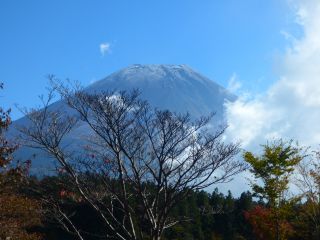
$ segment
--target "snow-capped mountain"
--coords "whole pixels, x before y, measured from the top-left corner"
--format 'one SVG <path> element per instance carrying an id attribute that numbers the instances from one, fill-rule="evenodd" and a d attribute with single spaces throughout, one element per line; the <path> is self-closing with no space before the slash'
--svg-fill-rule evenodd
<path id="1" fill-rule="evenodd" d="M 236 97 L 211 80 L 196 72 L 186 65 L 140 65 L 136 64 L 114 73 L 106 78 L 94 83 L 87 88 L 89 90 L 107 90 L 111 89 L 120 90 L 129 90 L 133 88 L 137 88 L 141 90 L 142 94 L 142 98 L 148 100 L 151 105 L 163 109 L 169 109 L 174 111 L 183 112 L 187 111 L 193 116 L 197 117 L 213 111 L 217 113 L 217 115 L 222 116 L 223 110 L 223 104 L 225 100 L 233 101 Z"/>
<path id="2" fill-rule="evenodd" d="M 222 87 L 211 80 L 198 73 L 186 65 L 144 65 L 136 64 L 123 69 L 114 73 L 103 79 L 92 84 L 85 88 L 85 91 L 91 92 L 110 91 L 116 91 L 138 89 L 141 91 L 141 98 L 148 101 L 150 105 L 159 109 L 167 109 L 181 113 L 188 112 L 195 118 L 203 115 L 207 115 L 213 112 L 217 113 L 213 119 L 213 124 L 221 124 L 223 121 L 223 111 L 225 101 L 232 101 L 236 100 L 236 96 L 232 94 Z M 33 161 L 33 172 L 50 173 L 50 168 L 52 168 L 52 161 L 44 153 L 36 152 L 37 156 Z M 72 131 L 65 141 L 72 143 L 75 148 L 80 145 L 81 140 L 85 134 L 89 132 L 86 126 L 80 124 L 77 128 Z M 23 147 L 16 152 L 16 157 L 22 159 L 30 158 L 35 153 L 34 149 L 30 149 Z M 71 111 L 61 100 L 49 106 L 53 110 L 57 108 L 62 109 L 67 113 Z M 27 124 L 25 117 L 13 122 L 13 126 Z M 10 134 L 13 138 L 18 133 L 12 129 Z"/>

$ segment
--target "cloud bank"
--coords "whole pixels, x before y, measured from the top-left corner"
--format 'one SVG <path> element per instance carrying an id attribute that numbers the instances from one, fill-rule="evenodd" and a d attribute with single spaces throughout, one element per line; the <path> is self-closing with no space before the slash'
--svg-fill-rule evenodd
<path id="1" fill-rule="evenodd" d="M 228 120 L 229 126 L 227 133 L 227 138 L 241 140 L 244 148 L 252 150 L 269 140 L 280 138 L 297 140 L 300 144 L 314 146 L 320 144 L 320 0 L 304 0 L 302 1 L 292 1 L 291 3 L 295 10 L 297 23 L 303 28 L 304 34 L 300 39 L 289 38 L 288 47 L 280 63 L 280 73 L 279 80 L 274 83 L 265 93 L 248 98 L 243 96 L 233 103 L 226 103 L 226 116 Z"/>

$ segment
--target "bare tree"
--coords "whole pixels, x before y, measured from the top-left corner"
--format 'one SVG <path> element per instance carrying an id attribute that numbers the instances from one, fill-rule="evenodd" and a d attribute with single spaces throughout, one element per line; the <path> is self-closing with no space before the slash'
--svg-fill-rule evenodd
<path id="1" fill-rule="evenodd" d="M 50 101 L 53 97 L 53 91 L 49 95 L 49 101 L 43 101 L 43 108 L 25 112 L 31 124 L 26 127 L 21 127 L 25 142 L 33 147 L 43 149 L 57 160 L 62 170 L 72 179 L 71 183 L 79 197 L 95 210 L 104 223 L 108 234 L 117 239 L 159 239 L 165 230 L 186 219 L 171 219 L 170 214 L 171 210 L 192 191 L 203 189 L 213 184 L 230 181 L 232 176 L 244 170 L 245 164 L 233 158 L 239 152 L 238 144 L 228 143 L 223 143 L 222 138 L 225 128 L 214 130 L 207 127 L 211 117 L 203 117 L 194 122 L 188 114 L 180 114 L 150 108 L 148 104 L 140 99 L 138 91 L 116 93 L 112 92 L 90 93 L 78 88 L 74 89 L 68 88 L 61 85 L 56 85 L 54 90 L 58 90 L 66 104 L 77 113 L 71 117 L 60 111 L 50 111 Z M 83 122 L 88 125 L 92 132 L 90 139 L 83 150 L 76 153 L 64 146 L 63 139 L 79 122 Z M 75 232 L 79 239 L 84 239 L 84 235 L 76 227 L 68 216 L 60 211 L 60 219 L 69 226 L 68 230 Z M 57 212 L 62 210 L 56 205 Z"/>
<path id="2" fill-rule="evenodd" d="M 317 240 L 320 236 L 320 151 L 315 151 L 310 155 L 298 165 L 298 173 L 295 180 L 296 186 L 300 189 L 302 199 L 305 201 L 303 206 L 302 213 L 306 221 L 310 222 L 310 226 L 313 228 L 313 232 L 314 236 L 317 236 Z"/>

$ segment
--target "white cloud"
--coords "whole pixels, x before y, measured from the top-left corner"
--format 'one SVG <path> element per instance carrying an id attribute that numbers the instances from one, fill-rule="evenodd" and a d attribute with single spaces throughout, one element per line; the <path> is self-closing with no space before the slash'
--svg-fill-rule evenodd
<path id="1" fill-rule="evenodd" d="M 102 42 L 99 46 L 100 48 L 100 52 L 102 56 L 104 56 L 108 53 L 110 52 L 111 48 L 111 44 L 107 42 L 103 43 Z"/>
<path id="2" fill-rule="evenodd" d="M 291 2 L 295 7 L 297 22 L 304 29 L 304 35 L 299 39 L 293 38 L 289 34 L 288 43 L 288 48 L 282 58 L 280 67 L 281 73 L 278 81 L 273 84 L 266 92 L 249 100 L 241 97 L 234 103 L 226 103 L 226 115 L 230 126 L 227 132 L 227 138 L 234 139 L 239 139 L 243 141 L 243 147 L 253 150 L 259 145 L 273 138 L 294 139 L 305 145 L 316 145 L 320 144 L 320 0 L 301 0 Z"/>

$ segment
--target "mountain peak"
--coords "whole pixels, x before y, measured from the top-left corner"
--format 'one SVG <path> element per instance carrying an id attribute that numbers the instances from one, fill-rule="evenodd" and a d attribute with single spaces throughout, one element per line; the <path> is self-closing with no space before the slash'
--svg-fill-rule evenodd
<path id="1" fill-rule="evenodd" d="M 213 85 L 217 88 L 222 89 L 224 88 L 202 75 L 195 71 L 187 65 L 183 64 L 133 64 L 114 73 L 101 80 L 94 83 L 88 87 L 89 90 L 93 89 L 94 90 L 100 89 L 105 90 L 109 89 L 111 83 L 113 88 L 120 89 L 118 88 L 123 88 L 130 83 L 136 85 L 141 85 L 150 84 L 156 82 L 162 82 L 163 87 L 165 85 L 169 87 L 175 85 L 179 82 L 191 83 L 200 82 L 206 85 Z M 138 88 L 141 86 L 135 86 Z"/>
<path id="2" fill-rule="evenodd" d="M 134 72 L 144 72 L 145 74 L 150 73 L 154 73 L 158 74 L 165 75 L 184 72 L 187 73 L 192 74 L 196 73 L 192 68 L 185 64 L 137 64 L 133 64 L 119 71 L 118 73 L 128 73 L 132 74 Z"/>
<path id="3" fill-rule="evenodd" d="M 130 74 L 135 74 L 139 73 L 148 74 L 155 74 L 162 75 L 171 74 L 179 72 L 187 72 L 191 73 L 194 72 L 191 68 L 184 64 L 176 65 L 178 64 L 132 64 L 127 67 L 120 70 L 114 73 L 115 74 L 123 74 L 121 75 Z"/>
<path id="4" fill-rule="evenodd" d="M 133 64 L 126 67 L 129 69 L 148 69 L 152 70 L 163 69 L 171 70 L 184 69 L 191 69 L 188 65 L 184 64 Z"/>
<path id="5" fill-rule="evenodd" d="M 173 64 L 133 64 L 112 74 L 101 80 L 94 83 L 87 88 L 88 91 L 118 91 L 122 90 L 129 91 L 133 89 L 139 89 L 143 93 L 141 97 L 149 102 L 153 106 L 162 109 L 168 109 L 179 112 L 187 112 L 196 117 L 205 115 L 211 112 L 216 112 L 218 116 L 223 116 L 223 105 L 225 100 L 234 101 L 236 97 L 221 86 L 206 77 L 195 71 L 190 67 L 184 64 L 177 65 Z"/>

